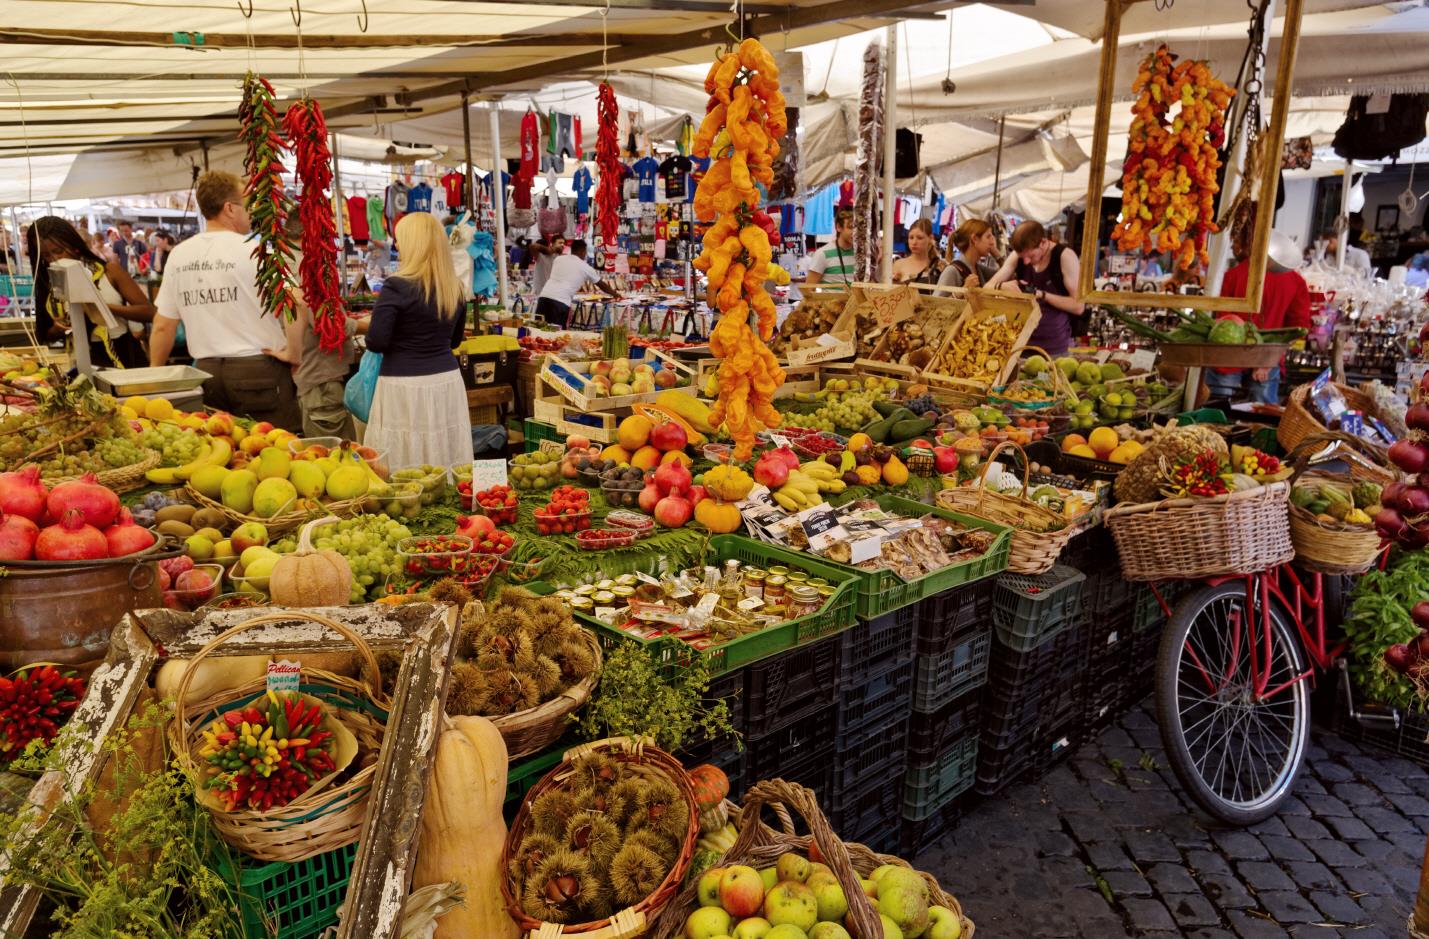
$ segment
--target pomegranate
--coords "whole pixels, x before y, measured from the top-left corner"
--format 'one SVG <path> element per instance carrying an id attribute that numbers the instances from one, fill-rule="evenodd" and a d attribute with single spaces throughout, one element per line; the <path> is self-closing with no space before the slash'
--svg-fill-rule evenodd
<path id="1" fill-rule="evenodd" d="M 1407 473 L 1412 474 L 1417 474 L 1424 471 L 1429 465 L 1429 450 L 1424 444 L 1407 439 L 1398 440 L 1389 448 L 1388 455 L 1392 462 Z"/>
<path id="2" fill-rule="evenodd" d="M 641 510 L 649 514 L 653 514 L 662 497 L 660 490 L 652 478 L 638 496 L 638 503 Z"/>
<path id="3" fill-rule="evenodd" d="M 786 462 L 777 455 L 777 451 L 766 451 L 755 463 L 753 474 L 756 481 L 771 489 L 776 489 L 782 486 L 787 482 L 790 469 Z"/>
<path id="4" fill-rule="evenodd" d="M 472 538 L 474 542 L 479 541 L 483 534 L 494 531 L 496 527 L 489 517 L 482 515 L 473 516 L 457 515 L 455 533 Z"/>
<path id="5" fill-rule="evenodd" d="M 159 562 L 160 568 L 169 574 L 171 578 L 175 578 L 182 573 L 193 568 L 194 564 L 193 559 L 187 555 L 180 555 L 180 556 L 163 560 Z"/>
<path id="6" fill-rule="evenodd" d="M 13 560 L 33 560 L 35 543 L 39 530 L 35 523 L 23 515 L 0 515 L 0 561 Z"/>
<path id="7" fill-rule="evenodd" d="M 692 477 L 689 471 L 679 460 L 661 465 L 654 473 L 654 481 L 662 495 L 683 495 L 688 492 L 692 483 Z"/>
<path id="8" fill-rule="evenodd" d="M 801 464 L 799 456 L 791 449 L 787 447 L 779 447 L 768 452 L 783 461 L 789 470 L 795 470 L 799 468 Z"/>
<path id="9" fill-rule="evenodd" d="M 52 517 L 62 520 L 71 508 L 81 512 L 84 522 L 101 530 L 114 523 L 120 508 L 119 497 L 111 490 L 97 482 L 96 478 L 91 472 L 79 479 L 59 484 L 50 491 L 47 502 L 47 507 Z"/>
<path id="10" fill-rule="evenodd" d="M 40 477 L 40 467 L 36 464 L 29 464 L 16 471 L 0 473 L 0 513 L 23 516 L 33 522 L 39 522 L 44 511 L 48 492 Z"/>
<path id="11" fill-rule="evenodd" d="M 663 452 L 683 450 L 688 442 L 688 434 L 680 424 L 671 421 L 654 425 L 649 436 L 649 443 L 657 449 Z"/>
<path id="12" fill-rule="evenodd" d="M 97 528 L 86 523 L 84 514 L 77 508 L 66 510 L 58 524 L 47 527 L 40 531 L 35 543 L 35 556 L 37 560 L 52 560 L 63 561 L 90 560 L 108 557 L 108 543 L 103 533 Z"/>
<path id="13" fill-rule="evenodd" d="M 677 528 L 684 526 L 692 517 L 693 507 L 688 500 L 678 495 L 669 495 L 659 500 L 655 507 L 654 514 L 657 522 L 664 527 Z"/>
<path id="14" fill-rule="evenodd" d="M 121 557 L 142 551 L 152 546 L 157 536 L 151 531 L 136 524 L 132 515 L 127 508 L 121 508 L 115 523 L 104 531 L 110 557 Z"/>

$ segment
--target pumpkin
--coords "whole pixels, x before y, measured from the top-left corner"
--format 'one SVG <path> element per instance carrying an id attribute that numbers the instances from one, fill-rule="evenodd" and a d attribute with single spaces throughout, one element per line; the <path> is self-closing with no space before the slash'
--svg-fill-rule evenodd
<path id="1" fill-rule="evenodd" d="M 352 574 L 347 560 L 335 550 L 314 550 L 312 543 L 312 530 L 320 525 L 340 520 L 334 516 L 328 516 L 308 523 L 301 529 L 297 551 L 283 557 L 274 565 L 269 581 L 270 596 L 274 605 L 311 608 L 347 605 L 351 596 Z"/>
<path id="2" fill-rule="evenodd" d="M 422 813 L 417 855 L 412 878 L 412 888 L 457 881 L 464 887 L 464 903 L 441 916 L 436 925 L 435 939 L 519 939 L 520 929 L 508 914 L 501 890 L 502 868 L 501 859 L 506 833 L 503 811 L 508 769 L 506 744 L 494 724 L 480 716 L 452 717 L 438 741 L 431 780 Z"/>
<path id="3" fill-rule="evenodd" d="M 709 809 L 719 806 L 728 796 L 730 787 L 727 775 L 717 767 L 710 764 L 702 764 L 691 769 L 689 773 L 698 806 L 702 809 Z"/>
<path id="4" fill-rule="evenodd" d="M 735 502 L 746 497 L 752 489 L 754 481 L 742 468 L 728 464 L 721 464 L 705 473 L 703 485 L 714 497 L 727 502 Z"/>
<path id="5" fill-rule="evenodd" d="M 694 514 L 696 521 L 714 533 L 730 533 L 739 530 L 742 524 L 742 514 L 734 504 L 710 498 L 702 499 L 696 506 Z"/>

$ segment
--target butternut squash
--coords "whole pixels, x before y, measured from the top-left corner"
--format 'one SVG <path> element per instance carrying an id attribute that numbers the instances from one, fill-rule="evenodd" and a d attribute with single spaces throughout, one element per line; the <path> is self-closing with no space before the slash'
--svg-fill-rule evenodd
<path id="1" fill-rule="evenodd" d="M 435 939 L 520 939 L 520 929 L 507 912 L 501 892 L 501 857 L 506 831 L 502 812 L 508 771 L 506 745 L 495 725 L 480 716 L 451 717 L 452 727 L 442 732 L 437 745 L 434 768 L 422 814 L 417 856 L 412 881 L 413 889 L 451 881 L 461 883 L 465 890 L 464 904 L 445 913 L 437 922 Z"/>
<path id="2" fill-rule="evenodd" d="M 208 656 L 198 663 L 186 697 L 187 703 L 200 702 L 229 691 L 234 691 L 265 677 L 270 656 L 266 654 L 240 656 Z M 307 668 L 315 668 L 341 675 L 351 676 L 357 673 L 359 662 L 356 652 L 307 652 L 288 654 L 279 657 L 291 661 L 296 661 Z M 161 665 L 155 677 L 155 688 L 160 699 L 168 700 L 175 697 L 184 672 L 192 661 L 184 658 L 170 658 Z"/>

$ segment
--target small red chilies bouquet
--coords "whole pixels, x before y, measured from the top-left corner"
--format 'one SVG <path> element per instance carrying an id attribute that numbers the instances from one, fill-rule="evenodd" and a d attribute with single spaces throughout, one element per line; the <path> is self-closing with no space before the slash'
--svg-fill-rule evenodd
<path id="1" fill-rule="evenodd" d="M 226 810 L 266 811 L 287 805 L 311 788 L 313 784 L 336 769 L 333 733 L 319 729 L 325 717 L 319 706 L 296 692 L 269 693 L 244 708 L 227 711 L 203 732 L 204 745 L 199 752 L 203 766 L 203 787 L 214 791 Z"/>
<path id="2" fill-rule="evenodd" d="M 54 665 L 32 665 L 19 670 L 11 677 L 0 677 L 0 761 L 9 762 L 19 755 L 32 740 L 40 740 L 46 744 L 52 742 L 61 726 L 77 706 L 85 691 L 85 683 L 72 672 L 61 672 Z"/>

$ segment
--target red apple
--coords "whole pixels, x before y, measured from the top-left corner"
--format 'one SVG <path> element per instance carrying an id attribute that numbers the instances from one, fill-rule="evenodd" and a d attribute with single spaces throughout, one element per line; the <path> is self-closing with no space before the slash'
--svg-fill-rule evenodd
<path id="1" fill-rule="evenodd" d="M 649 436 L 649 444 L 661 451 L 670 451 L 683 450 L 688 443 L 688 434 L 681 425 L 673 421 L 668 421 L 655 425 L 651 430 Z"/>
<path id="2" fill-rule="evenodd" d="M 721 879 L 719 887 L 719 896 L 720 904 L 734 919 L 742 919 L 757 915 L 762 908 L 764 899 L 764 885 L 762 876 L 752 867 L 737 865 L 728 868 Z"/>
<path id="3" fill-rule="evenodd" d="M 658 523 L 664 527 L 675 528 L 684 526 L 692 517 L 693 507 L 688 500 L 678 495 L 669 495 L 659 500 L 655 507 L 654 515 Z"/>
<path id="4" fill-rule="evenodd" d="M 582 451 L 587 450 L 590 446 L 590 442 L 589 438 L 579 435 L 569 435 L 566 440 L 566 447 L 568 451 Z"/>

